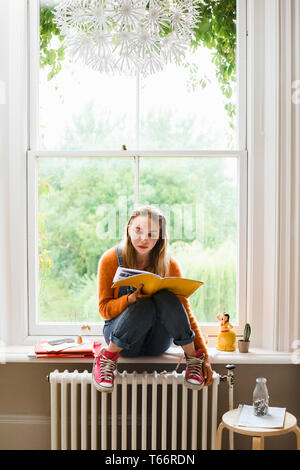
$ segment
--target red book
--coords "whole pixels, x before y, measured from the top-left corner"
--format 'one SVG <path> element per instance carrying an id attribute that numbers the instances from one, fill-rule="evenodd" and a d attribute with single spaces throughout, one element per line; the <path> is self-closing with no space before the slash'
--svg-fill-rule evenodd
<path id="1" fill-rule="evenodd" d="M 81 344 L 75 343 L 65 343 L 58 345 L 53 346 L 48 343 L 48 341 L 41 341 L 34 345 L 34 351 L 37 358 L 54 357 L 66 358 L 69 357 L 95 357 L 98 353 L 101 347 L 101 343 L 92 341 L 88 341 Z"/>

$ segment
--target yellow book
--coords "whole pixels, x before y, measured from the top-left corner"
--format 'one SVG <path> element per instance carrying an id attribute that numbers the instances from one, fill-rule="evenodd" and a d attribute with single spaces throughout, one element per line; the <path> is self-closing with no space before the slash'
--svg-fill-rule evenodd
<path id="1" fill-rule="evenodd" d="M 170 291 L 177 295 L 187 297 L 193 294 L 200 286 L 204 284 L 203 282 L 179 277 L 168 277 L 162 278 L 161 276 L 149 272 L 120 267 L 119 266 L 114 277 L 112 287 L 131 286 L 137 288 L 143 283 L 143 294 L 152 295 L 158 291 L 165 289 Z"/>

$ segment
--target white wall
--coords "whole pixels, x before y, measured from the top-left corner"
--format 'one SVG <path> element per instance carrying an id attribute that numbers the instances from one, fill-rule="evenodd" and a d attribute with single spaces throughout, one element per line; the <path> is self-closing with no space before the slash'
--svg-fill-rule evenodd
<path id="1" fill-rule="evenodd" d="M 8 38 L 9 34 L 9 2 L 6 0 L 0 0 L 0 29 L 1 33 L 0 50 L 0 313 L 0 341 L 6 341 L 7 334 L 5 321 L 6 315 L 9 311 L 9 297 L 8 295 L 10 284 L 7 274 L 9 271 L 9 260 L 8 256 L 9 250 L 9 220 L 8 205 L 9 207 L 8 186 L 8 116 L 9 70 L 9 48 L 7 42 L 3 41 L 3 38 Z"/>
<path id="2" fill-rule="evenodd" d="M 5 101 L 0 106 L 0 267 L 0 339 L 8 343 L 19 342 L 21 338 L 17 338 L 17 332 L 7 320 L 18 316 L 18 324 L 24 337 L 26 316 L 27 296 L 26 282 L 27 278 L 26 267 L 27 248 L 26 237 L 26 162 L 27 140 L 27 56 L 26 52 L 27 38 L 27 27 L 26 0 L 0 0 L 0 79 L 5 91 Z"/>

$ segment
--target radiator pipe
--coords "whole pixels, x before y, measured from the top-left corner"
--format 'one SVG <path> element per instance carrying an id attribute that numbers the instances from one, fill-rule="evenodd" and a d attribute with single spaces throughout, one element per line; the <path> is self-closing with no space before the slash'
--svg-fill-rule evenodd
<path id="1" fill-rule="evenodd" d="M 232 410 L 234 407 L 233 393 L 234 389 L 235 378 L 234 374 L 235 368 L 236 366 L 232 364 L 229 364 L 225 366 L 227 370 L 227 375 L 221 376 L 220 379 L 221 382 L 227 382 L 229 388 L 228 393 L 229 391 L 229 410 Z M 234 450 L 234 435 L 233 431 L 229 431 L 229 446 L 230 450 Z"/>

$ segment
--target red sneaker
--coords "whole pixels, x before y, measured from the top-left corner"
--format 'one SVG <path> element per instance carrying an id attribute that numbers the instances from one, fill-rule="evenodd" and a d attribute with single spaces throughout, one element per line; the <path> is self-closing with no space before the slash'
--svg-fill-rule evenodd
<path id="1" fill-rule="evenodd" d="M 93 367 L 92 378 L 93 383 L 97 390 L 105 392 L 110 392 L 113 390 L 114 382 L 114 372 L 117 366 L 117 360 L 121 354 L 117 353 L 112 353 L 104 349 L 102 349 L 97 357 L 95 358 Z"/>
<path id="2" fill-rule="evenodd" d="M 197 352 L 195 357 L 186 355 L 186 362 L 187 366 L 185 372 L 185 382 L 189 385 L 193 386 L 193 388 L 200 390 L 203 388 L 205 380 L 202 368 L 202 365 L 205 358 L 205 355 L 202 349 L 199 349 Z"/>

